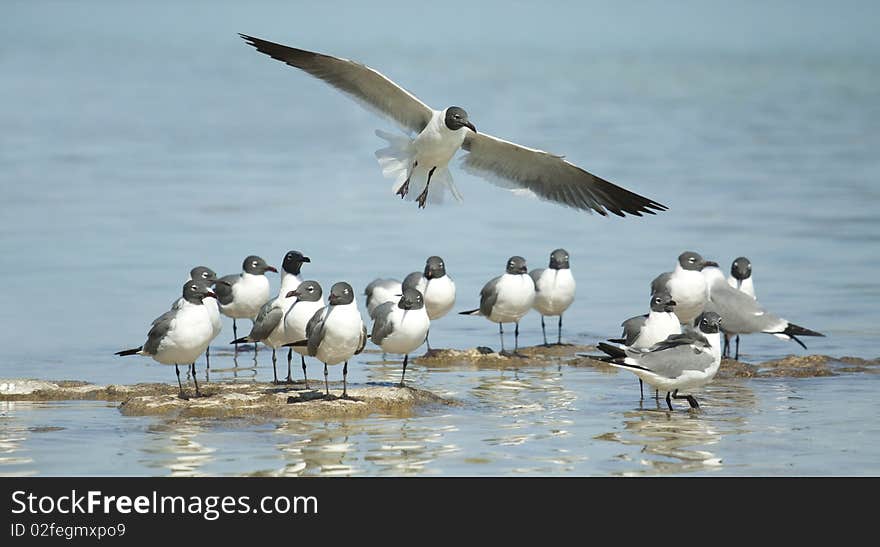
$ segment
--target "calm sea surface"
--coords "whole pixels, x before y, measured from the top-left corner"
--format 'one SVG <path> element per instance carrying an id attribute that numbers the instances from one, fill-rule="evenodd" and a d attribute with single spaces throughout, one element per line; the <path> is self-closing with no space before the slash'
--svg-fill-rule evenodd
<path id="1" fill-rule="evenodd" d="M 850 3 L 828 15 L 820 3 L 727 4 L 646 2 L 630 13 L 599 4 L 447 3 L 412 14 L 412 3 L 329 3 L 321 7 L 244 3 L 12 2 L 7 3 L 0 26 L 0 275 L 2 281 L 0 377 L 84 380 L 97 383 L 174 382 L 173 370 L 145 358 L 114 358 L 113 351 L 142 344 L 150 321 L 167 309 L 192 266 L 206 264 L 222 275 L 237 272 L 244 256 L 257 253 L 278 267 L 286 250 L 298 248 L 313 259 L 303 272 L 326 286 L 347 279 L 359 292 L 371 279 L 421 270 L 427 255 L 442 255 L 458 288 L 457 310 L 476 307 L 483 282 L 500 273 L 510 254 L 526 256 L 530 267 L 544 267 L 553 248 L 570 250 L 578 298 L 565 317 L 567 341 L 588 345 L 619 333 L 619 322 L 646 309 L 651 278 L 671 268 L 682 250 L 696 250 L 727 267 L 737 255 L 751 258 L 758 297 L 768 309 L 828 336 L 807 340 L 809 351 L 766 335 L 743 338 L 744 360 L 754 362 L 803 353 L 874 358 L 880 355 L 880 220 L 880 42 L 872 28 L 878 11 L 872 3 Z M 303 474 L 596 475 L 654 474 L 783 475 L 876 475 L 880 471 L 879 374 L 847 373 L 832 377 L 718 380 L 699 393 L 703 412 L 658 412 L 652 399 L 640 407 L 633 376 L 581 367 L 532 366 L 509 370 L 413 366 L 406 375 L 412 384 L 461 401 L 461 406 L 421 411 L 411 417 L 376 416 L 353 420 L 246 422 L 123 417 L 113 403 L 0 403 L 0 474 L 77 475 Z M 653 218 L 605 218 L 514 195 L 452 168 L 465 202 L 422 210 L 394 198 L 372 155 L 382 144 L 372 130 L 394 128 L 325 85 L 255 52 L 237 37 L 237 31 L 355 59 L 379 69 L 435 107 L 463 105 L 479 130 L 560 154 L 603 177 L 670 206 Z M 497 344 L 497 327 L 485 320 L 453 314 L 432 325 L 432 346 L 458 348 Z M 364 353 L 349 366 L 351 382 L 391 381 L 400 367 Z M 522 343 L 540 343 L 540 318 L 532 313 L 522 322 Z M 271 379 L 268 350 L 255 369 L 236 373 Z M 214 345 L 219 353 L 233 336 L 229 321 Z M 215 368 L 231 368 L 231 357 L 218 355 Z"/>

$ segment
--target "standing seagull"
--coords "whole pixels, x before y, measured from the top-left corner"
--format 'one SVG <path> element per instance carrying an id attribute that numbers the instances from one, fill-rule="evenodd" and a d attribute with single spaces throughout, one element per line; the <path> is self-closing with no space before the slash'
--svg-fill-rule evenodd
<path id="1" fill-rule="evenodd" d="M 752 265 L 750 261 L 747 257 L 738 257 L 733 262 L 731 266 L 731 276 L 727 279 L 730 286 L 740 290 L 755 299 L 756 297 L 752 276 Z"/>
<path id="2" fill-rule="evenodd" d="M 444 260 L 438 256 L 431 256 L 426 261 L 425 267 L 422 273 L 413 272 L 404 280 L 403 289 L 411 288 L 412 280 L 416 281 L 414 288 L 418 290 L 423 296 L 428 317 L 432 321 L 442 318 L 451 310 L 455 303 L 456 289 L 453 281 L 447 273 Z M 427 335 L 425 341 L 430 352 L 430 344 Z"/>
<path id="3" fill-rule="evenodd" d="M 328 365 L 334 365 L 344 362 L 343 375 L 343 398 L 347 398 L 347 364 L 349 359 L 364 350 L 367 335 L 366 329 L 356 303 L 352 287 L 347 282 L 337 282 L 331 288 L 327 306 L 315 312 L 306 327 L 306 339 L 288 344 L 293 347 L 306 346 L 308 350 L 308 355 L 315 357 L 324 363 L 325 390 L 326 396 L 329 400 Z"/>
<path id="4" fill-rule="evenodd" d="M 730 286 L 740 290 L 756 300 L 756 295 L 752 278 L 752 265 L 749 259 L 741 256 L 735 259 L 731 266 L 731 276 L 727 279 Z M 730 342 L 730 338 L 726 333 L 724 336 L 724 345 L 723 356 L 729 356 Z M 736 337 L 736 345 L 739 346 L 739 334 Z"/>
<path id="5" fill-rule="evenodd" d="M 284 320 L 284 315 L 293 302 L 293 297 L 288 297 L 289 292 L 265 303 L 260 309 L 254 321 L 250 333 L 246 336 L 234 339 L 231 343 L 236 344 L 250 342 L 256 344 L 261 341 L 272 349 L 273 383 L 278 384 L 276 350 L 283 345 L 296 340 L 290 340 L 286 335 Z M 290 354 L 289 352 L 287 383 L 292 383 L 290 364 Z"/>
<path id="6" fill-rule="evenodd" d="M 632 317 L 624 321 L 621 325 L 623 329 L 623 338 L 608 340 L 612 342 L 622 344 L 631 349 L 646 349 L 664 340 L 670 336 L 681 334 L 681 325 L 674 311 L 676 303 L 668 292 L 655 293 L 651 298 L 649 314 Z M 640 394 L 643 398 L 643 380 L 639 378 Z"/>
<path id="7" fill-rule="evenodd" d="M 212 340 L 218 336 L 222 329 L 222 321 L 220 316 L 219 305 L 216 298 L 203 302 L 210 315 L 212 324 L 214 331 Z M 213 286 L 217 281 L 216 273 L 211 269 L 205 266 L 198 266 L 191 269 L 189 280 L 201 280 L 207 282 L 209 286 Z M 206 370 L 210 370 L 210 345 L 205 349 L 206 365 Z M 179 309 L 185 300 L 181 297 L 176 300 L 172 306 L 172 309 Z"/>
<path id="8" fill-rule="evenodd" d="M 515 346 L 513 355 L 518 355 L 519 320 L 532 308 L 535 297 L 535 290 L 534 283 L 528 272 L 525 259 L 519 256 L 511 256 L 507 263 L 506 273 L 491 280 L 482 288 L 481 293 L 480 307 L 476 309 L 460 312 L 461 315 L 480 315 L 486 317 L 490 321 L 498 323 L 501 342 L 501 353 L 505 354 L 504 345 L 503 323 L 515 323 Z"/>
<path id="9" fill-rule="evenodd" d="M 562 316 L 574 300 L 576 284 L 570 268 L 569 253 L 564 249 L 555 249 L 550 256 L 549 267 L 530 271 L 530 275 L 534 282 L 536 294 L 533 306 L 541 315 L 541 321 L 544 345 L 548 347 L 544 318 L 546 316 L 558 316 L 558 334 L 557 345 L 561 345 Z"/>
<path id="10" fill-rule="evenodd" d="M 242 274 L 234 274 L 225 276 L 219 279 L 216 288 L 221 313 L 233 319 L 233 329 L 234 339 L 238 339 L 236 319 L 241 318 L 246 318 L 254 320 L 262 306 L 269 300 L 270 290 L 269 282 L 265 275 L 266 271 L 277 272 L 275 268 L 269 265 L 259 256 L 251 255 L 243 260 Z M 238 353 L 238 344 L 235 344 L 235 353 Z M 256 353 L 256 343 L 254 349 Z"/>
<path id="11" fill-rule="evenodd" d="M 348 95 L 367 108 L 395 122 L 405 131 L 416 134 L 414 138 L 377 131 L 377 135 L 388 141 L 390 145 L 376 153 L 384 174 L 395 179 L 393 190 L 404 199 L 415 197 L 421 209 L 431 197 L 432 202 L 439 202 L 447 190 L 457 199 L 461 199 L 447 167 L 450 160 L 460 147 L 469 152 L 463 163 L 464 169 L 505 187 L 524 190 L 541 198 L 582 210 L 594 210 L 604 216 L 609 211 L 620 216 L 630 213 L 637 216 L 667 209 L 664 205 L 634 193 L 593 175 L 556 155 L 523 146 L 485 134 L 478 134 L 464 109 L 454 106 L 441 110 L 434 110 L 376 70 L 349 60 L 286 46 L 241 34 L 243 39 L 262 53 L 322 80 Z"/>
<path id="12" fill-rule="evenodd" d="M 765 311 L 756 300 L 743 292 L 729 286 L 725 279 L 722 271 L 717 268 L 707 268 L 703 272 L 709 288 L 708 293 L 708 301 L 704 309 L 710 310 L 720 315 L 723 321 L 722 328 L 725 334 L 732 335 L 748 334 L 761 332 L 773 335 L 784 340 L 793 340 L 806 350 L 806 346 L 796 336 L 824 336 L 823 334 L 796 325 Z M 739 357 L 739 344 L 737 340 L 735 359 Z"/>
<path id="13" fill-rule="evenodd" d="M 645 350 L 625 349 L 600 342 L 597 347 L 611 356 L 606 360 L 613 366 L 629 370 L 653 387 L 667 393 L 666 400 L 669 410 L 673 410 L 670 397 L 677 399 L 687 399 L 691 408 L 700 408 L 696 398 L 692 395 L 678 396 L 678 390 L 690 391 L 706 384 L 712 380 L 717 372 L 721 361 L 720 335 L 719 328 L 722 320 L 715 312 L 703 312 L 697 323 L 697 330 L 689 329 L 686 333 L 672 336 Z"/>
<path id="14" fill-rule="evenodd" d="M 430 320 L 422 293 L 416 289 L 406 288 L 397 303 L 387 302 L 376 308 L 371 316 L 373 323 L 371 334 L 371 341 L 381 347 L 385 353 L 404 354 L 403 369 L 399 386 L 405 387 L 404 381 L 405 373 L 408 362 L 408 354 L 413 351 L 426 341 L 427 336 L 430 325 Z"/>
<path id="15" fill-rule="evenodd" d="M 375 308 L 387 302 L 397 303 L 404 290 L 408 288 L 418 289 L 424 282 L 423 276 L 421 272 L 412 272 L 405 277 L 403 283 L 394 278 L 377 278 L 367 285 L 364 291 L 366 298 L 366 304 L 368 315 L 372 315 Z"/>
<path id="16" fill-rule="evenodd" d="M 118 356 L 143 355 L 149 356 L 161 364 L 174 364 L 179 385 L 179 398 L 186 399 L 180 378 L 179 364 L 183 363 L 191 366 L 191 371 L 197 397 L 201 396 L 196 378 L 195 361 L 206 349 L 215 335 L 209 311 L 203 303 L 204 299 L 216 297 L 208 282 L 196 279 L 187 281 L 183 286 L 182 293 L 183 303 L 154 320 L 148 333 L 146 342 L 141 347 L 115 352 Z"/>
<path id="17" fill-rule="evenodd" d="M 306 328 L 309 321 L 317 311 L 323 308 L 322 288 L 318 282 L 311 280 L 305 280 L 296 289 L 287 293 L 287 297 L 295 299 L 284 315 L 284 326 L 286 338 L 295 342 L 307 339 Z M 307 374 L 306 363 L 304 358 L 308 351 L 307 346 L 292 346 L 291 348 L 301 355 L 301 363 L 307 389 L 309 388 Z M 287 362 L 290 369 L 290 355 Z"/>
<path id="18" fill-rule="evenodd" d="M 687 251 L 680 254 L 674 271 L 661 274 L 654 279 L 651 284 L 652 295 L 662 292 L 668 292 L 676 303 L 675 312 L 681 324 L 690 325 L 703 310 L 707 297 L 706 281 L 700 272 L 705 267 L 718 267 L 717 263 L 705 260 L 701 255 L 695 252 Z"/>

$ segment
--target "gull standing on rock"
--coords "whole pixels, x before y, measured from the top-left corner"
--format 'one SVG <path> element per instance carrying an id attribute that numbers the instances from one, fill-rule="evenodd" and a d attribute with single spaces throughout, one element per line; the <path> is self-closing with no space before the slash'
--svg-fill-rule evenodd
<path id="1" fill-rule="evenodd" d="M 218 336 L 222 329 L 222 323 L 217 298 L 202 301 L 210 315 L 213 328 L 213 333 L 212 340 Z M 214 286 L 218 280 L 215 272 L 211 269 L 205 266 L 197 266 L 192 269 L 188 280 L 201 280 L 207 282 L 209 286 Z M 205 349 L 206 365 L 206 370 L 210 370 L 210 345 Z M 186 301 L 181 297 L 176 300 L 172 306 L 172 309 L 178 309 Z"/>
<path id="2" fill-rule="evenodd" d="M 214 331 L 209 310 L 204 304 L 205 299 L 217 298 L 206 280 L 193 279 L 186 282 L 182 289 L 182 303 L 155 319 L 148 333 L 146 342 L 142 346 L 114 353 L 119 356 L 138 355 L 148 355 L 161 364 L 174 365 L 179 385 L 179 398 L 186 399 L 180 378 L 179 364 L 183 363 L 191 366 L 191 371 L 197 397 L 201 396 L 196 378 L 195 361 L 206 349 L 214 336 Z"/>
<path id="3" fill-rule="evenodd" d="M 756 299 L 756 295 L 752 277 L 752 265 L 749 259 L 741 256 L 735 259 L 731 266 L 731 275 L 728 279 L 728 285 L 741 291 Z M 724 334 L 724 345 L 723 356 L 729 356 L 730 344 L 730 335 Z M 736 345 L 739 346 L 739 334 L 736 337 Z"/>
<path id="4" fill-rule="evenodd" d="M 650 214 L 667 209 L 664 205 L 613 184 L 570 163 L 561 156 L 515 144 L 477 131 L 464 109 L 454 105 L 442 110 L 434 110 L 376 70 L 352 61 L 283 45 L 242 34 L 240 36 L 258 51 L 318 78 L 346 94 L 368 109 L 397 123 L 402 130 L 417 134 L 413 137 L 376 131 L 377 135 L 388 141 L 389 146 L 376 152 L 383 174 L 394 179 L 393 191 L 402 198 L 415 199 L 421 209 L 427 201 L 440 202 L 447 192 L 460 201 L 461 197 L 454 184 L 447 165 L 460 147 L 469 152 L 463 161 L 464 169 L 501 186 L 575 208 L 607 215 L 609 211 L 620 216 Z"/>
<path id="5" fill-rule="evenodd" d="M 423 295 L 425 309 L 430 320 L 434 321 L 443 317 L 451 310 L 454 305 L 456 296 L 456 288 L 454 283 L 447 273 L 444 260 L 438 256 L 432 256 L 427 259 L 423 273 L 413 272 L 404 280 L 403 290 L 412 286 L 411 280 L 416 280 L 415 288 Z M 425 340 L 430 352 L 429 334 Z"/>
<path id="6" fill-rule="evenodd" d="M 343 373 L 343 398 L 347 398 L 347 365 L 350 358 L 362 352 L 365 346 L 367 336 L 366 329 L 356 303 L 353 288 L 347 282 L 337 282 L 331 288 L 327 306 L 315 312 L 306 327 L 306 339 L 288 344 L 292 347 L 307 346 L 308 355 L 315 357 L 324 363 L 325 390 L 326 398 L 330 399 L 328 377 L 328 365 L 335 365 L 344 362 Z"/>
<path id="7" fill-rule="evenodd" d="M 666 400 L 669 410 L 673 410 L 670 397 L 677 399 L 687 399 L 691 408 L 700 408 L 696 398 L 691 394 L 679 396 L 678 391 L 689 391 L 707 384 L 713 379 L 719 368 L 721 360 L 721 343 L 719 330 L 722 320 L 715 312 L 703 312 L 696 321 L 697 329 L 688 329 L 685 333 L 671 336 L 647 349 L 624 349 L 601 342 L 596 346 L 610 356 L 604 360 L 613 366 L 631 371 L 656 389 L 666 392 Z"/>
<path id="8" fill-rule="evenodd" d="M 317 311 L 324 307 L 321 285 L 316 281 L 306 279 L 296 289 L 287 293 L 287 298 L 294 298 L 293 302 L 284 315 L 284 321 L 285 337 L 289 340 L 294 342 L 307 339 L 306 328 L 309 321 Z M 305 381 L 305 387 L 309 389 L 306 364 L 304 357 L 308 352 L 308 346 L 290 346 L 290 348 L 301 355 L 301 363 Z M 290 353 L 288 359 L 288 370 L 290 367 Z"/>
<path id="9" fill-rule="evenodd" d="M 576 284 L 570 268 L 569 253 L 564 249 L 555 249 L 550 256 L 549 267 L 530 271 L 535 287 L 535 297 L 533 306 L 541 315 L 541 324 L 544 341 L 544 345 L 548 347 L 544 316 L 558 316 L 558 334 L 557 345 L 562 345 L 561 338 L 563 314 L 574 301 Z"/>
<path id="10" fill-rule="evenodd" d="M 484 316 L 490 321 L 498 323 L 501 342 L 501 353 L 505 355 L 504 344 L 503 323 L 515 323 L 515 346 L 513 355 L 518 355 L 519 320 L 532 308 L 535 297 L 535 288 L 534 283 L 528 272 L 525 259 L 519 256 L 511 256 L 507 262 L 506 271 L 503 275 L 494 278 L 484 285 L 481 291 L 480 308 L 459 312 L 462 315 Z"/>
<path id="11" fill-rule="evenodd" d="M 219 279 L 216 285 L 217 296 L 221 313 L 233 319 L 233 329 L 234 339 L 238 339 L 236 319 L 240 318 L 255 319 L 261 308 L 270 298 L 270 284 L 265 275 L 266 271 L 277 272 L 275 268 L 268 265 L 260 256 L 252 255 L 244 259 L 241 274 L 234 274 L 225 276 Z M 235 355 L 238 351 L 238 344 L 235 344 Z M 256 354 L 257 345 L 255 344 L 254 349 Z"/>
<path id="12" fill-rule="evenodd" d="M 373 323 L 370 337 L 373 343 L 381 347 L 383 352 L 404 355 L 400 387 L 405 387 L 404 381 L 405 373 L 408 362 L 408 354 L 425 343 L 430 325 L 430 320 L 422 293 L 418 289 L 406 288 L 397 303 L 387 302 L 376 308 L 371 316 Z"/>
<path id="13" fill-rule="evenodd" d="M 651 282 L 651 295 L 662 292 L 668 292 L 676 303 L 675 312 L 681 324 L 691 325 L 703 310 L 707 297 L 706 281 L 700 272 L 705 267 L 718 267 L 717 263 L 705 260 L 701 255 L 695 252 L 687 251 L 680 254 L 674 271 L 661 274 Z"/>
<path id="14" fill-rule="evenodd" d="M 822 337 L 824 334 L 804 328 L 772 314 L 763 309 L 757 300 L 742 291 L 729 286 L 721 270 L 716 267 L 704 269 L 702 274 L 706 279 L 709 288 L 708 299 L 705 309 L 710 310 L 721 316 L 723 332 L 729 336 L 762 332 L 773 335 L 784 340 L 793 340 L 806 350 L 805 344 L 796 336 L 813 336 Z M 739 358 L 739 344 L 737 339 L 735 359 Z"/>

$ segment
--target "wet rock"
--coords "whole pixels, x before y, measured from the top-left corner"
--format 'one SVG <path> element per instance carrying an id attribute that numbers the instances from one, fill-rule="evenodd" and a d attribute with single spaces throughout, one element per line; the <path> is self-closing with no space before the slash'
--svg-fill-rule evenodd
<path id="1" fill-rule="evenodd" d="M 433 349 L 414 359 L 415 363 L 432 366 L 460 365 L 465 364 L 489 368 L 502 368 L 527 365 L 551 365 L 567 364 L 578 359 L 577 353 L 595 351 L 595 346 L 573 345 L 566 344 L 558 345 L 554 344 L 546 346 L 541 345 L 520 348 L 516 353 L 510 352 L 501 353 L 484 346 L 462 350 L 454 349 Z"/>
<path id="2" fill-rule="evenodd" d="M 325 400 L 323 390 L 305 390 L 303 385 L 279 386 L 269 383 L 218 382 L 201 384 L 202 397 L 195 397 L 191 385 L 186 391 L 190 399 L 178 398 L 178 387 L 170 384 L 137 384 L 129 386 L 115 385 L 102 386 L 80 382 L 55 382 L 20 379 L 0 380 L 0 400 L 56 401 L 71 400 L 93 400 L 120 401 L 120 411 L 127 416 L 204 417 L 217 418 L 320 418 L 361 417 L 376 413 L 396 415 L 410 415 L 416 408 L 431 405 L 450 405 L 456 402 L 417 388 L 383 385 L 349 386 L 350 399 L 340 399 L 342 385 L 331 384 L 331 398 Z"/>

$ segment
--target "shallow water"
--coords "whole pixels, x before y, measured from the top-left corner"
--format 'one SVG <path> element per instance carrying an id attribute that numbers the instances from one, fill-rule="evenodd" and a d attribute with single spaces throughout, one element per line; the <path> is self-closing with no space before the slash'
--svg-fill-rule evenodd
<path id="1" fill-rule="evenodd" d="M 649 280 L 672 267 L 677 253 L 691 248 L 727 266 L 738 255 L 751 257 L 759 300 L 774 312 L 829 336 L 806 340 L 810 353 L 877 358 L 880 224 L 875 213 L 880 202 L 880 64 L 869 2 L 828 16 L 816 6 L 797 3 L 797 25 L 789 24 L 795 4 L 766 11 L 749 4 L 736 14 L 693 5 L 686 15 L 648 2 L 637 15 L 589 5 L 560 19 L 525 5 L 467 7 L 468 20 L 445 39 L 408 28 L 404 12 L 390 9 L 381 16 L 400 32 L 359 24 L 377 16 L 355 5 L 332 19 L 333 9 L 225 4 L 180 8 L 158 2 L 129 8 L 98 1 L 83 5 L 12 2 L 0 25 L 8 39 L 0 53 L 0 189 L 0 270 L 3 280 L 1 376 L 122 383 L 174 380 L 173 370 L 144 358 L 116 358 L 112 351 L 142 343 L 149 321 L 169 307 L 191 266 L 204 263 L 222 274 L 237 272 L 244 255 L 258 253 L 275 266 L 288 249 L 300 249 L 312 258 L 304 273 L 327 285 L 344 278 L 360 291 L 373 277 L 406 275 L 433 253 L 443 256 L 458 287 L 458 310 L 476 306 L 480 287 L 515 253 L 542 268 L 553 248 L 570 250 L 579 296 L 565 317 L 565 339 L 586 345 L 619 333 L 619 322 L 647 307 Z M 123 417 L 112 403 L 1 403 L 0 474 L 452 474 L 456 475 L 757 474 L 877 474 L 880 457 L 875 374 L 845 374 L 826 378 L 718 380 L 699 394 L 702 413 L 657 411 L 652 399 L 639 406 L 635 377 L 580 367 L 529 367 L 507 370 L 412 365 L 406 374 L 410 383 L 462 401 L 461 407 L 428 408 L 410 417 L 258 423 Z M 422 210 L 394 199 L 372 156 L 382 144 L 372 130 L 391 126 L 303 75 L 256 53 L 236 36 L 237 31 L 358 59 L 378 68 L 432 105 L 461 104 L 480 130 L 562 154 L 593 172 L 670 206 L 670 211 L 647 219 L 603 218 L 508 194 L 452 166 L 465 203 Z M 497 346 L 497 328 L 483 319 L 453 315 L 436 322 L 430 337 L 435 347 Z M 269 352 L 261 349 L 256 369 L 244 353 L 235 369 L 224 343 L 233 338 L 230 321 L 215 343 L 214 377 L 271 378 Z M 350 366 L 351 382 L 396 381 L 401 367 L 365 353 Z M 805 351 L 767 335 L 744 338 L 744 359 L 755 362 Z M 522 343 L 541 342 L 539 318 L 532 313 L 522 322 Z M 633 21 L 659 21 L 667 24 L 634 28 Z M 589 20 L 592 33 L 576 32 Z"/>

